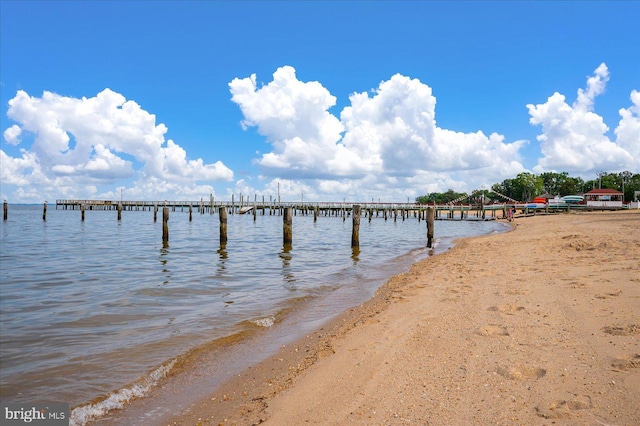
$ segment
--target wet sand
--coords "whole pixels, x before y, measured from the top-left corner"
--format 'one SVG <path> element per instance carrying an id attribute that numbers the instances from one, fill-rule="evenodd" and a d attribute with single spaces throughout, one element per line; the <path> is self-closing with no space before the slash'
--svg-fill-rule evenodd
<path id="1" fill-rule="evenodd" d="M 338 425 L 352 424 L 519 425 L 640 425 L 640 211 L 558 214 L 517 219 L 512 232 L 458 241 L 453 249 L 413 265 L 407 273 L 391 278 L 372 299 L 294 344 L 283 347 L 278 354 L 242 373 L 168 424 L 193 425 L 197 424 L 280 425 L 307 424 Z"/>

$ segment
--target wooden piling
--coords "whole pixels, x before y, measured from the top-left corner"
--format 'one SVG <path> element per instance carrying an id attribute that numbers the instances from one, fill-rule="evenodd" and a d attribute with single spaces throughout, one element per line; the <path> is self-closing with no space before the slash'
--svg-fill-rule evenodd
<path id="1" fill-rule="evenodd" d="M 117 220 L 120 221 L 121 221 L 122 207 L 122 203 L 118 203 L 117 208 Z M 83 206 L 84 208 L 84 205 Z"/>
<path id="2" fill-rule="evenodd" d="M 434 236 L 434 231 L 435 211 L 435 207 L 428 207 L 426 213 L 427 238 L 427 247 L 432 249 L 432 243 Z"/>
<path id="3" fill-rule="evenodd" d="M 283 222 L 283 243 L 285 247 L 292 246 L 292 223 L 293 211 L 292 207 L 287 207 L 284 209 Z"/>
<path id="4" fill-rule="evenodd" d="M 227 243 L 227 211 L 225 206 L 221 206 L 220 208 L 219 206 L 220 229 L 220 244 L 222 245 Z"/>
<path id="5" fill-rule="evenodd" d="M 5 201 L 3 203 L 3 219 L 5 222 L 8 218 L 8 203 L 9 202 Z"/>
<path id="6" fill-rule="evenodd" d="M 43 207 L 43 221 L 46 221 L 47 207 L 47 203 L 45 200 Z"/>
<path id="7" fill-rule="evenodd" d="M 169 240 L 169 230 L 168 226 L 169 216 L 169 208 L 167 207 L 163 207 L 163 217 L 162 221 L 163 231 L 162 238 L 163 244 L 167 244 Z"/>
<path id="8" fill-rule="evenodd" d="M 192 206 L 193 205 L 189 204 L 189 222 L 192 222 Z"/>
<path id="9" fill-rule="evenodd" d="M 84 222 L 85 218 L 85 204 L 81 204 L 81 221 Z"/>
<path id="10" fill-rule="evenodd" d="M 352 231 L 351 248 L 359 247 L 359 230 L 361 211 L 361 205 L 353 205 L 352 210 L 352 225 L 353 223 Z"/>
<path id="11" fill-rule="evenodd" d="M 154 204 L 154 223 L 157 222 L 157 216 L 158 208 L 157 204 Z"/>
<path id="12" fill-rule="evenodd" d="M 319 211 L 319 206 L 315 206 L 314 209 L 314 223 L 317 222 L 318 215 Z"/>

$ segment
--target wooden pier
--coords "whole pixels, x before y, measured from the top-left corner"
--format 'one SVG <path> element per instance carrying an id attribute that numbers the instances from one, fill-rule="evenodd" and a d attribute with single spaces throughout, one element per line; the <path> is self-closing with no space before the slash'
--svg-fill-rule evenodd
<path id="1" fill-rule="evenodd" d="M 56 200 L 56 209 L 73 210 L 118 210 L 119 218 L 122 211 L 156 211 L 166 207 L 172 212 L 183 211 L 213 214 L 223 209 L 230 214 L 252 214 L 254 218 L 258 215 L 283 215 L 286 208 L 291 208 L 294 216 L 312 214 L 316 221 L 318 216 L 327 216 L 350 217 L 354 205 L 359 205 L 363 216 L 369 219 L 376 218 L 403 220 L 411 217 L 426 221 L 427 207 L 434 207 L 435 220 L 486 220 L 507 219 L 509 210 L 516 209 L 515 218 L 575 211 L 591 211 L 603 209 L 579 204 L 544 205 L 528 203 L 462 204 L 430 205 L 412 203 L 338 202 L 278 202 L 274 200 L 258 200 L 257 195 L 253 200 L 240 196 L 237 201 L 233 196 L 231 201 L 214 201 L 213 196 L 209 200 L 189 201 L 174 201 L 88 200 L 62 199 Z"/>
<path id="2" fill-rule="evenodd" d="M 69 200 L 61 199 L 56 201 L 56 209 L 73 210 L 154 211 L 166 207 L 172 211 L 196 211 L 201 214 L 213 214 L 224 208 L 229 214 L 278 215 L 284 214 L 284 209 L 291 208 L 294 215 L 313 215 L 316 220 L 318 216 L 337 216 L 350 217 L 354 205 L 359 205 L 364 216 L 370 219 L 375 217 L 395 220 L 399 217 L 403 220 L 412 217 L 422 220 L 426 219 L 427 207 L 435 207 L 435 220 L 492 220 L 502 217 L 500 213 L 512 206 L 503 204 L 493 205 L 446 205 L 430 206 L 413 203 L 317 202 L 286 202 L 249 200 L 225 201 L 202 200 L 198 201 L 129 201 L 97 200 Z"/>
<path id="3" fill-rule="evenodd" d="M 278 202 L 274 200 L 258 202 L 257 196 L 251 201 L 241 196 L 238 203 L 233 195 L 231 201 L 214 201 L 213 196 L 207 201 L 156 201 L 68 200 L 60 199 L 56 200 L 56 209 L 71 210 L 80 210 L 81 222 L 85 220 L 85 211 L 113 210 L 117 211 L 117 222 L 122 221 L 122 211 L 153 211 L 153 222 L 157 221 L 158 210 L 162 209 L 162 239 L 163 247 L 169 247 L 169 219 L 170 211 L 187 211 L 191 223 L 194 208 L 202 215 L 218 213 L 220 221 L 220 246 L 222 251 L 227 243 L 227 214 L 251 214 L 255 222 L 259 211 L 262 215 L 277 215 L 283 217 L 283 245 L 285 252 L 292 248 L 293 216 L 313 214 L 314 223 L 321 215 L 339 217 L 344 221 L 351 215 L 353 224 L 351 245 L 355 258 L 359 250 L 359 234 L 360 218 L 365 217 L 370 223 L 374 217 L 396 222 L 401 218 L 402 222 L 412 217 L 417 220 L 426 222 L 426 246 L 431 248 L 434 238 L 434 220 L 471 220 L 480 221 L 502 219 L 508 219 L 561 212 L 603 210 L 591 206 L 568 204 L 562 205 L 513 203 L 509 204 L 465 204 L 429 205 L 413 203 L 393 203 L 323 202 Z M 8 202 L 3 202 L 3 222 L 8 221 Z M 43 207 L 43 221 L 47 220 L 47 201 Z"/>
<path id="4" fill-rule="evenodd" d="M 118 223 L 122 220 L 122 211 L 153 211 L 153 221 L 157 221 L 158 210 L 162 208 L 163 236 L 163 245 L 168 245 L 169 235 L 168 219 L 170 211 L 188 211 L 191 222 L 194 208 L 201 214 L 218 212 L 220 219 L 220 242 L 222 248 L 227 243 L 227 214 L 252 214 L 254 222 L 260 210 L 262 216 L 267 214 L 283 216 L 283 245 L 291 247 L 292 216 L 312 214 L 315 222 L 320 215 L 339 217 L 344 221 L 351 215 L 353 222 L 352 248 L 358 251 L 360 218 L 365 217 L 370 222 L 375 217 L 396 222 L 400 217 L 402 221 L 412 217 L 427 222 L 427 246 L 431 247 L 434 236 L 434 228 L 433 224 L 435 220 L 474 220 L 479 221 L 516 218 L 532 216 L 539 214 L 551 214 L 561 212 L 602 210 L 611 208 L 595 208 L 591 206 L 571 204 L 558 205 L 525 203 L 464 204 L 428 205 L 413 203 L 392 203 L 324 202 L 276 202 L 273 198 L 266 203 L 263 196 L 260 203 L 255 195 L 253 202 L 241 196 L 238 203 L 233 195 L 231 201 L 214 201 L 213 195 L 206 203 L 203 198 L 199 201 L 132 201 L 56 199 L 56 209 L 71 210 L 80 210 L 81 221 L 85 220 L 85 211 L 116 210 Z M 8 221 L 8 202 L 3 202 L 3 221 Z M 43 207 L 43 221 L 47 220 L 47 201 Z"/>

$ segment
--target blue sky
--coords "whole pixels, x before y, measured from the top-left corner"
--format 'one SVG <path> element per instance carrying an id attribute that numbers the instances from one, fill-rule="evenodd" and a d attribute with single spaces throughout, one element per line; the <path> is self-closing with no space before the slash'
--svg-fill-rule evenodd
<path id="1" fill-rule="evenodd" d="M 354 200 L 405 201 L 430 192 L 469 191 L 511 178 L 523 171 L 564 171 L 591 179 L 600 171 L 640 171 L 640 2 L 503 2 L 309 2 L 156 2 L 4 1 L 0 2 L 0 133 L 0 189 L 3 198 L 15 203 L 71 198 L 146 199 L 230 199 L 232 194 L 275 196 L 278 185 L 284 200 Z"/>

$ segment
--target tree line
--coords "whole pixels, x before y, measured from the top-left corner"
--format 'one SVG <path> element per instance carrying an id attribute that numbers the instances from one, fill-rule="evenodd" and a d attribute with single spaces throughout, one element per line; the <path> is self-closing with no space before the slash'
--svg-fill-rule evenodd
<path id="1" fill-rule="evenodd" d="M 506 179 L 502 182 L 491 186 L 492 191 L 485 190 L 475 191 L 470 194 L 456 192 L 451 189 L 443 193 L 433 193 L 417 197 L 415 202 L 423 204 L 445 204 L 462 199 L 466 202 L 482 202 L 505 201 L 496 192 L 512 199 L 524 202 L 531 202 L 535 197 L 545 194 L 560 196 L 583 194 L 595 188 L 608 188 L 617 190 L 624 193 L 624 201 L 633 201 L 634 191 L 640 191 L 640 175 L 625 171 L 618 173 L 609 173 L 605 172 L 599 173 L 596 179 L 586 181 L 579 177 L 572 177 L 566 172 L 559 173 L 553 172 L 548 172 L 537 174 L 526 172 L 521 173 L 512 179 Z"/>

